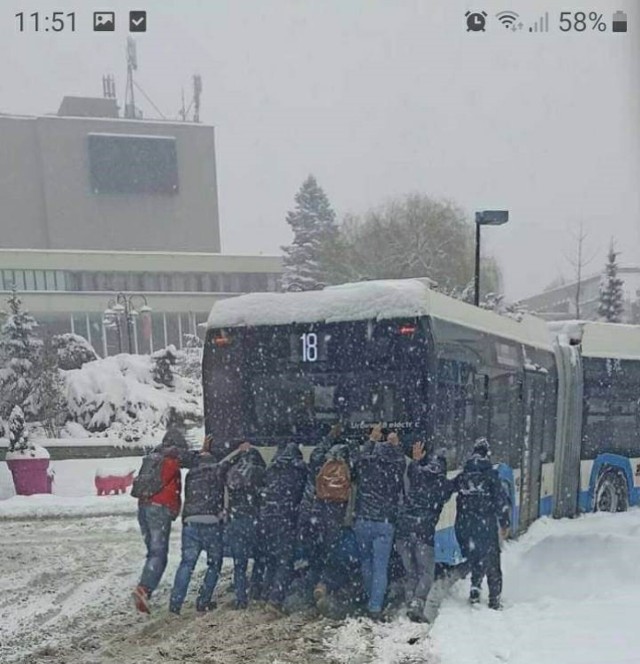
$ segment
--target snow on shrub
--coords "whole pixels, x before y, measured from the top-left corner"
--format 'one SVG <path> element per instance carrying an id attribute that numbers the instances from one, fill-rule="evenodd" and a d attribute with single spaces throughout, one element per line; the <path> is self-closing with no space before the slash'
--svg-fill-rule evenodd
<path id="1" fill-rule="evenodd" d="M 91 361 L 98 359 L 97 353 L 88 341 L 83 337 L 79 335 L 71 333 L 56 335 L 52 338 L 52 343 L 57 353 L 58 357 L 59 368 L 63 370 L 79 369 L 85 364 Z"/>
<path id="2" fill-rule="evenodd" d="M 173 409 L 187 419 L 199 422 L 203 416 L 199 397 L 200 387 L 195 381 L 175 375 L 172 388 L 156 382 L 154 375 L 155 362 L 150 356 L 121 354 L 87 363 L 82 368 L 64 372 L 70 419 L 91 433 L 101 433 L 132 442 L 147 437 L 157 436 L 163 429 L 169 411 Z"/>

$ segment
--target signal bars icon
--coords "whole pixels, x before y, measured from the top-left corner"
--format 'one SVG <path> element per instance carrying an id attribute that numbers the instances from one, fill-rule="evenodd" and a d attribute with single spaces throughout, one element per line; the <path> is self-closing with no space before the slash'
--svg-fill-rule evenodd
<path id="1" fill-rule="evenodd" d="M 549 12 L 546 12 L 543 16 L 530 27 L 529 28 L 529 32 L 549 32 Z"/>

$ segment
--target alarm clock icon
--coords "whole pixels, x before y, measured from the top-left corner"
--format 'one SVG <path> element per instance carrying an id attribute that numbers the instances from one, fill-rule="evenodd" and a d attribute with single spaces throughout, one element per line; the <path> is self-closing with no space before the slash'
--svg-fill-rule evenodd
<path id="1" fill-rule="evenodd" d="M 466 17 L 467 31 L 471 31 L 476 32 L 481 31 L 485 31 L 487 13 L 483 11 L 481 12 L 475 12 L 467 11 L 465 14 Z"/>

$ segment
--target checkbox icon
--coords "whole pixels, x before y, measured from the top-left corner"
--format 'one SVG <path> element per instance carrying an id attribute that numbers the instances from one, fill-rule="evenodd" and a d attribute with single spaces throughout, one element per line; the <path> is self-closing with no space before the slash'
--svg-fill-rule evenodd
<path id="1" fill-rule="evenodd" d="M 130 32 L 146 32 L 147 28 L 147 11 L 130 11 L 129 16 L 129 28 Z"/>

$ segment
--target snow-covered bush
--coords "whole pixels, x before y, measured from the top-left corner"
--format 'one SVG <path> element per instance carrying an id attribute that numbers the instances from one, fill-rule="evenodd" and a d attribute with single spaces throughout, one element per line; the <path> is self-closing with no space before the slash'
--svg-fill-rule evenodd
<path id="1" fill-rule="evenodd" d="M 42 343 L 36 332 L 38 326 L 36 321 L 23 307 L 20 299 L 14 289 L 8 300 L 9 308 L 9 313 L 4 323 L 0 329 L 0 416 L 8 417 L 16 405 L 26 409 L 26 402 L 32 390 L 36 372 L 36 366 L 40 349 Z"/>
<path id="2" fill-rule="evenodd" d="M 151 356 L 153 363 L 153 376 L 156 382 L 167 387 L 174 387 L 174 366 L 179 358 L 179 354 L 174 345 L 170 345 L 165 348 L 154 352 Z"/>
<path id="3" fill-rule="evenodd" d="M 80 335 L 69 333 L 64 334 L 56 335 L 52 338 L 52 343 L 57 353 L 58 357 L 59 369 L 66 370 L 79 369 L 85 364 L 91 361 L 98 359 L 97 353 L 88 341 Z"/>
<path id="4" fill-rule="evenodd" d="M 154 375 L 155 363 L 151 356 L 121 354 L 87 363 L 80 369 L 64 372 L 69 415 L 70 419 L 92 434 L 100 433 L 107 436 L 120 438 L 125 441 L 133 441 L 160 436 L 165 426 L 169 411 L 173 409 L 187 419 L 199 423 L 202 418 L 200 388 L 197 382 L 180 376 L 173 376 L 173 387 L 169 388 L 157 382 Z"/>
<path id="5" fill-rule="evenodd" d="M 15 406 L 10 415 L 6 428 L 6 432 L 9 442 L 9 452 L 23 452 L 32 447 L 29 441 L 28 435 L 25 426 L 25 421 L 24 414 L 20 406 Z"/>

